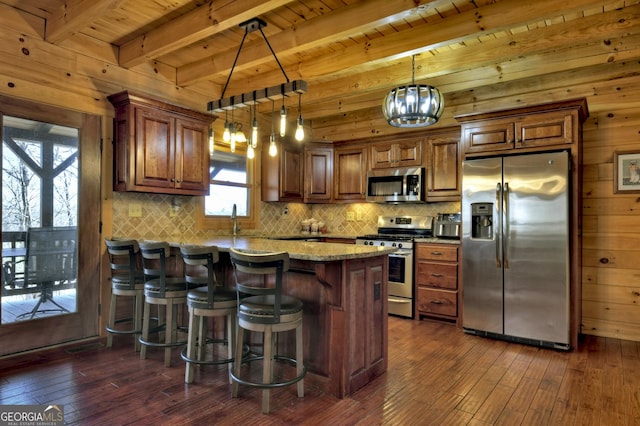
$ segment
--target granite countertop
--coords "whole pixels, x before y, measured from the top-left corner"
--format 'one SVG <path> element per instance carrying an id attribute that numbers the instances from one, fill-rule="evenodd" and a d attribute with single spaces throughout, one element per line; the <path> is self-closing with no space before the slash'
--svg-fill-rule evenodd
<path id="1" fill-rule="evenodd" d="M 441 244 L 460 245 L 460 240 L 458 239 L 439 238 L 435 237 L 431 237 L 429 238 L 418 238 L 414 239 L 415 244 L 416 243 L 434 243 Z"/>
<path id="2" fill-rule="evenodd" d="M 183 244 L 200 245 L 216 245 L 221 252 L 228 252 L 231 247 L 257 253 L 287 251 L 291 259 L 323 262 L 373 257 L 394 252 L 396 248 L 386 247 L 378 247 L 350 244 L 316 242 L 296 240 L 280 240 L 256 237 L 232 236 L 218 236 L 196 241 L 176 241 L 166 240 L 171 245 L 177 247 Z"/>

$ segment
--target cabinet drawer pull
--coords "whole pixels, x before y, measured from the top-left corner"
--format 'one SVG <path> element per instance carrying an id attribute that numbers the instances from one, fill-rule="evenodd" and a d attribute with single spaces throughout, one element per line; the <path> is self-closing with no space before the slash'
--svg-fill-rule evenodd
<path id="1" fill-rule="evenodd" d="M 434 255 L 439 256 L 443 255 L 443 252 L 432 251 L 431 254 Z"/>
<path id="2" fill-rule="evenodd" d="M 442 274 L 438 274 L 432 273 L 431 276 L 433 277 L 440 278 L 445 276 Z"/>
<path id="3" fill-rule="evenodd" d="M 433 300 L 429 303 L 437 305 L 441 305 L 442 303 L 442 301 L 437 300 Z"/>

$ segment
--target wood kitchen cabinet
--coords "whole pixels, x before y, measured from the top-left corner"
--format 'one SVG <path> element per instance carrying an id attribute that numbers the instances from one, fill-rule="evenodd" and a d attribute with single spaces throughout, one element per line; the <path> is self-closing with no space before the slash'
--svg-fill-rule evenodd
<path id="1" fill-rule="evenodd" d="M 301 144 L 277 143 L 278 153 L 274 158 L 270 156 L 267 149 L 262 150 L 262 165 L 261 169 L 262 177 L 262 201 L 267 202 L 279 201 L 286 202 L 303 202 L 303 150 Z"/>
<path id="2" fill-rule="evenodd" d="M 327 144 L 313 144 L 304 148 L 304 194 L 303 198 L 305 203 L 330 203 L 333 198 L 333 156 L 334 154 L 332 146 Z"/>
<path id="3" fill-rule="evenodd" d="M 412 139 L 375 142 L 371 144 L 369 149 L 372 169 L 399 167 L 422 166 L 422 151 L 423 143 L 422 138 L 412 138 Z"/>
<path id="4" fill-rule="evenodd" d="M 580 137 L 581 123 L 585 120 L 586 101 L 582 100 L 560 102 L 493 113 L 485 113 L 457 116 L 456 119 L 462 123 L 461 135 L 465 155 L 482 154 L 489 152 L 494 152 L 498 153 L 510 150 L 533 150 L 542 148 L 547 149 L 551 147 L 565 147 L 569 149 Z"/>
<path id="5" fill-rule="evenodd" d="M 366 173 L 368 165 L 368 159 L 367 155 L 368 149 L 367 145 L 355 145 L 351 144 L 345 145 L 341 145 L 334 146 L 334 202 L 364 201 L 366 198 Z"/>
<path id="6" fill-rule="evenodd" d="M 115 109 L 114 152 L 114 190 L 185 195 L 207 195 L 209 191 L 209 170 L 208 131 L 212 120 L 211 116 L 136 94 L 129 91 L 125 91 L 107 97 Z"/>
<path id="7" fill-rule="evenodd" d="M 458 280 L 459 246 L 454 244 L 422 243 L 415 243 L 415 276 L 416 294 L 415 315 L 417 319 L 428 317 L 457 323 L 458 317 L 458 299 L 459 293 Z"/>
<path id="8" fill-rule="evenodd" d="M 461 196 L 461 165 L 460 140 L 460 131 L 457 127 L 455 130 L 439 133 L 429 135 L 426 139 L 427 148 L 426 159 L 426 173 L 427 177 L 426 198 L 428 202 L 451 201 L 459 201 Z"/>

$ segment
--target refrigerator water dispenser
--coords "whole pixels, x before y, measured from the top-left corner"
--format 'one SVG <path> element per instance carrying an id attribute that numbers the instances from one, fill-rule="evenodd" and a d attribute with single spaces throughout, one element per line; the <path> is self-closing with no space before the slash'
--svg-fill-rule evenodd
<path id="1" fill-rule="evenodd" d="M 493 237 L 493 203 L 471 203 L 471 221 L 472 225 L 471 234 L 472 238 L 477 239 L 486 239 L 491 240 Z"/>

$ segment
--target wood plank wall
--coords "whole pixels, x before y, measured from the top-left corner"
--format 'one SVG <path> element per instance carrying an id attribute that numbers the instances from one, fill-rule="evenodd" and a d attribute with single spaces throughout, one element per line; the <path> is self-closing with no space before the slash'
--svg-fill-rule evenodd
<path id="1" fill-rule="evenodd" d="M 455 125 L 455 115 L 473 112 L 503 109 L 586 96 L 591 115 L 584 127 L 583 222 L 584 226 L 583 261 L 583 333 L 588 334 L 640 341 L 640 194 L 613 194 L 613 154 L 615 150 L 640 149 L 640 63 L 612 61 L 570 72 L 556 73 L 447 94 L 445 114 L 439 126 Z M 104 147 L 110 147 L 112 138 L 111 119 L 114 111 L 106 99 L 107 95 L 125 89 L 138 89 L 195 109 L 203 110 L 208 99 L 192 91 L 176 87 L 169 73 L 157 64 L 145 64 L 128 71 L 116 65 L 116 52 L 102 46 L 95 45 L 92 57 L 75 54 L 73 45 L 55 46 L 43 41 L 44 22 L 5 5 L 0 5 L 0 94 L 46 103 L 102 116 Z M 314 138 L 333 140 L 364 139 L 374 134 L 387 134 L 393 131 L 382 119 L 379 108 L 328 120 L 314 120 Z M 111 231 L 111 152 L 106 148 L 103 152 L 103 233 L 108 236 Z M 105 284 L 102 293 L 105 298 L 109 291 Z M 94 44 L 90 39 L 83 48 Z"/>

